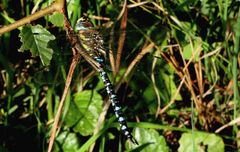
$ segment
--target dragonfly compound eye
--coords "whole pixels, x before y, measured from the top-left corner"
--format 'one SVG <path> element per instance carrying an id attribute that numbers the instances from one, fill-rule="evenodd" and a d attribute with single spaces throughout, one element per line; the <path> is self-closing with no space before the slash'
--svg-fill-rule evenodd
<path id="1" fill-rule="evenodd" d="M 84 17 L 83 17 L 79 19 L 76 24 L 76 30 L 80 31 L 81 30 L 88 30 L 92 28 L 93 28 L 93 24 L 90 22 L 88 18 Z"/>

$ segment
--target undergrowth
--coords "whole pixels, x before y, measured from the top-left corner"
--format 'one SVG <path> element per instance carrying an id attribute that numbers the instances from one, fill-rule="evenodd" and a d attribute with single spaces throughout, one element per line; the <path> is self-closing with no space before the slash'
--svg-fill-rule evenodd
<path id="1" fill-rule="evenodd" d="M 82 57 L 74 73 L 73 80 L 67 96 L 61 118 L 61 129 L 57 132 L 53 151 L 128 151 L 132 150 L 141 151 L 212 151 L 237 151 L 239 147 L 239 63 L 239 38 L 240 34 L 239 1 L 225 1 L 219 0 L 214 2 L 206 0 L 198 1 L 147 1 L 137 2 L 129 0 L 126 8 L 122 1 L 115 0 L 80 1 L 67 1 L 67 8 L 69 19 L 73 27 L 79 17 L 84 15 L 88 16 L 95 26 L 104 35 L 107 52 L 106 66 L 112 81 L 116 87 L 117 93 L 134 136 L 140 145 L 134 145 L 126 141 L 120 131 L 111 106 L 106 108 L 107 98 L 104 86 L 97 73 Z M 51 131 L 51 126 L 59 105 L 72 56 L 71 49 L 62 26 L 63 20 L 61 14 L 55 13 L 35 21 L 23 27 L 1 35 L 0 48 L 0 91 L 0 130 L 1 134 L 0 143 L 0 151 L 46 151 Z M 33 9 L 39 10 L 51 4 L 47 1 L 39 1 L 40 3 L 30 0 L 17 4 L 11 1 L 3 0 L 0 4 L 1 16 L 0 25 L 7 25 L 30 14 Z M 47 37 L 38 36 L 41 43 L 36 44 L 37 52 L 26 46 L 37 41 L 29 36 L 27 32 L 38 29 Z M 107 109 L 107 116 L 101 117 Z"/>

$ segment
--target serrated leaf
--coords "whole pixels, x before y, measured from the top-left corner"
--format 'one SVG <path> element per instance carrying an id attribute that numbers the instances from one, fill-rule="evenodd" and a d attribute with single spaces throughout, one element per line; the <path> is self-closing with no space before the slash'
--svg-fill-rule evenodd
<path id="1" fill-rule="evenodd" d="M 61 13 L 54 13 L 54 14 L 49 16 L 49 21 L 54 25 L 58 27 L 63 27 L 64 23 L 63 20 L 64 22 L 64 15 Z"/>
<path id="2" fill-rule="evenodd" d="M 206 133 L 194 133 L 194 135 L 193 135 L 190 133 L 183 133 L 179 141 L 180 146 L 178 150 L 178 152 L 199 152 L 203 151 L 210 152 L 224 152 L 224 144 L 222 138 L 219 137 L 214 134 Z M 194 150 L 193 147 L 193 145 L 194 146 Z M 194 136 L 194 140 L 193 138 Z M 194 145 L 193 144 L 194 142 Z"/>
<path id="3" fill-rule="evenodd" d="M 73 102 L 71 102 L 69 110 L 65 119 L 66 125 L 70 126 L 68 127 L 73 127 L 73 129 L 75 132 L 79 132 L 81 135 L 86 136 L 91 135 L 96 126 L 97 122 L 97 121 L 102 110 L 102 99 L 100 95 L 97 92 L 88 90 L 89 91 L 85 91 L 78 93 L 74 94 L 74 98 Z"/>
<path id="4" fill-rule="evenodd" d="M 41 60 L 41 61 L 44 66 L 49 65 L 50 61 L 52 58 L 53 51 L 49 46 L 48 48 L 48 44 L 50 41 L 55 39 L 55 36 L 53 35 L 48 31 L 40 25 L 33 26 L 29 25 L 27 25 L 23 27 L 23 28 L 20 32 L 19 36 L 22 43 L 22 45 L 20 49 L 19 50 L 20 52 L 24 52 L 26 50 L 30 50 L 33 57 L 39 56 Z"/>
<path id="5" fill-rule="evenodd" d="M 133 130 L 133 135 L 138 142 L 140 146 L 133 144 L 129 142 L 128 141 L 127 148 L 130 149 L 137 148 L 133 150 L 144 152 L 167 152 L 169 151 L 169 147 L 167 145 L 164 137 L 159 135 L 159 133 L 155 130 L 153 129 L 137 128 Z"/>

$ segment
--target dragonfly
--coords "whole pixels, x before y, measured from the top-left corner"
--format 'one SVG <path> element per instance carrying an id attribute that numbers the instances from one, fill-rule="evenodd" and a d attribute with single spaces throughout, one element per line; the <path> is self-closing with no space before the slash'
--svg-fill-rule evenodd
<path id="1" fill-rule="evenodd" d="M 138 144 L 137 140 L 134 138 L 128 128 L 126 119 L 123 112 L 122 113 L 122 108 L 119 101 L 113 86 L 107 75 L 106 70 L 109 70 L 105 62 L 106 54 L 105 40 L 98 30 L 97 30 L 89 20 L 85 18 L 80 18 L 82 19 L 79 19 L 76 25 L 76 29 L 78 32 L 78 34 L 73 34 L 75 37 L 76 35 L 89 56 L 86 59 L 83 55 L 84 58 L 92 63 L 93 63 L 93 67 L 98 71 L 100 75 L 103 82 L 104 82 L 106 91 L 112 104 L 113 109 L 118 121 L 120 125 L 120 128 L 123 133 L 132 143 L 137 144 Z M 33 73 L 40 76 L 42 75 L 35 72 Z M 144 67 L 146 67 L 146 64 L 144 64 Z M 53 56 L 56 57 L 56 54 Z"/>
<path id="2" fill-rule="evenodd" d="M 103 38 L 99 32 L 95 29 L 94 28 L 93 24 L 90 22 L 88 18 L 84 17 L 82 17 L 77 21 L 76 25 L 76 29 L 78 32 L 78 37 L 82 45 L 90 57 L 99 64 L 98 67 L 98 71 L 100 74 L 101 78 L 104 83 L 106 90 L 112 105 L 115 114 L 118 121 L 120 125 L 120 128 L 123 133 L 132 143 L 137 144 L 138 144 L 137 140 L 133 137 L 127 125 L 127 122 L 124 115 L 122 111 L 122 109 L 117 96 L 113 88 L 114 88 L 106 72 L 105 63 L 106 51 L 104 46 L 104 42 Z M 84 58 L 87 60 L 90 58 Z"/>

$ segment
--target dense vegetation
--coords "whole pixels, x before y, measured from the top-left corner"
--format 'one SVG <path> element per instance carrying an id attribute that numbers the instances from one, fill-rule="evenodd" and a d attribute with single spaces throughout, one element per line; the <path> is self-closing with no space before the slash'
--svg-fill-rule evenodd
<path id="1" fill-rule="evenodd" d="M 108 74 L 115 86 L 125 114 L 133 133 L 140 145 L 135 145 L 127 141 L 121 133 L 113 111 L 109 104 L 104 86 L 97 72 L 82 57 L 74 73 L 70 89 L 67 95 L 61 117 L 60 126 L 54 144 L 53 151 L 122 151 L 126 150 L 147 151 L 177 151 L 181 152 L 200 151 L 218 152 L 225 151 L 237 151 L 240 146 L 239 133 L 239 88 L 240 84 L 239 67 L 240 63 L 239 52 L 240 21 L 239 14 L 239 1 L 219 0 L 215 1 L 205 0 L 177 0 L 149 1 L 136 2 L 132 0 L 127 0 L 127 8 L 123 1 L 117 0 L 110 1 L 104 0 L 88 1 L 70 0 L 66 3 L 69 20 L 74 28 L 77 19 L 84 15 L 88 16 L 95 26 L 104 36 L 107 50 L 108 50 L 106 63 Z M 1 35 L 0 52 L 0 151 L 47 151 L 48 144 L 54 118 L 60 102 L 69 68 L 73 55 L 63 27 L 63 17 L 61 13 L 55 13 L 39 19 L 23 27 Z M 7 25 L 51 4 L 49 1 L 12 1 L 2 0 L 0 4 L 1 15 L 0 24 Z"/>

